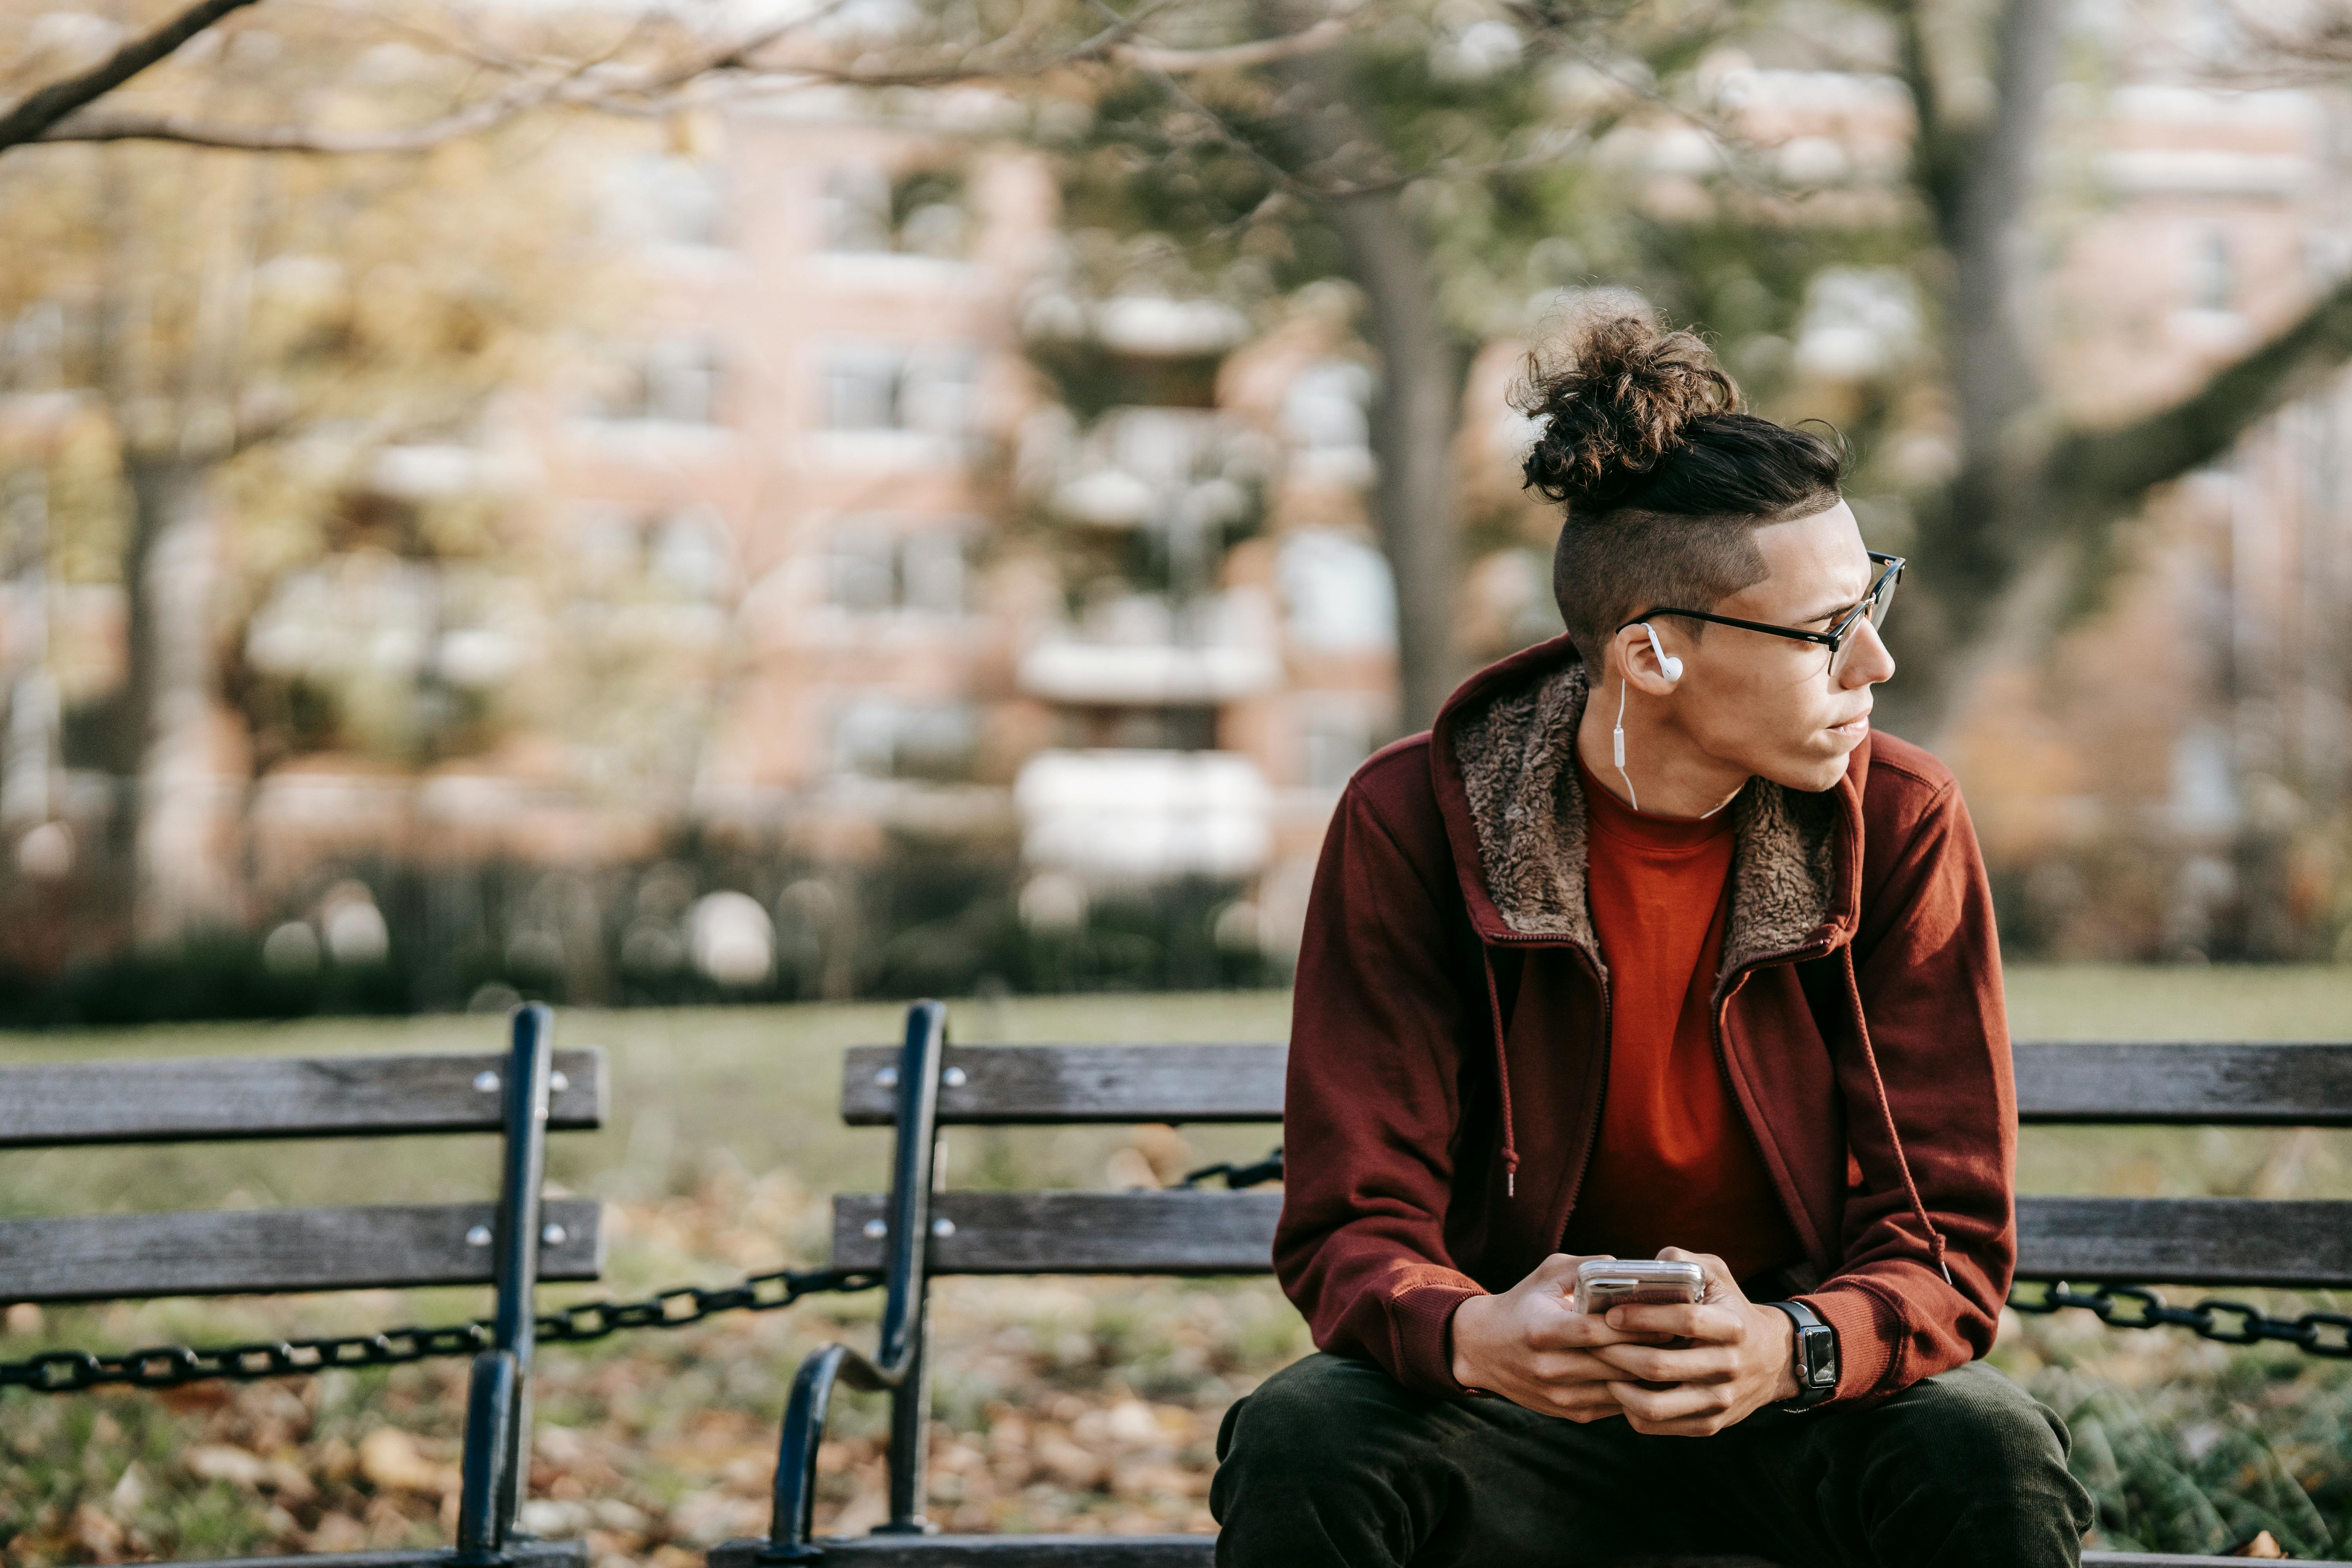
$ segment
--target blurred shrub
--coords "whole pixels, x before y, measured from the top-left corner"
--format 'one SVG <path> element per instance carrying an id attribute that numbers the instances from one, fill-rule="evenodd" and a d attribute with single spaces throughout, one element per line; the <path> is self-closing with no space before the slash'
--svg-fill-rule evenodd
<path id="1" fill-rule="evenodd" d="M 2228 1554 L 2267 1530 L 2292 1557 L 2324 1557 L 2352 1536 L 2352 1384 L 2343 1363 L 2316 1363 L 2293 1352 L 2257 1351 L 2234 1354 L 2205 1376 L 2172 1376 L 2136 1390 L 2075 1371 L 2050 1370 L 2029 1380 L 2032 1392 L 2065 1418 L 2074 1442 L 2069 1466 L 2093 1494 L 2099 1513 L 2095 1544 L 2122 1551 Z"/>
<path id="2" fill-rule="evenodd" d="M 396 963 L 322 964 L 305 973 L 288 973 L 264 963 L 259 942 L 241 932 L 214 932 L 198 936 L 173 949 L 130 952 L 71 966 L 60 976 L 46 981 L 22 972 L 0 972 L 0 1026 L 122 1026 L 194 1019 L 287 1018 L 320 1014 L 391 1014 L 406 1010 L 409 986 Z"/>
<path id="3" fill-rule="evenodd" d="M 1256 944 L 1231 940 L 1241 885 L 1205 879 L 1082 896 L 1065 920 L 1024 920 L 1012 856 L 913 841 L 894 842 L 874 861 L 826 866 L 689 838 L 643 865 L 579 868 L 502 863 L 430 867 L 383 862 L 323 866 L 250 931 L 215 931 L 167 950 L 127 950 L 74 962 L 51 973 L 0 967 L 0 1026 L 37 1027 L 507 1007 L 524 998 L 578 1005 L 679 1005 L 1041 992 L 1157 991 L 1261 986 L 1280 982 L 1278 963 Z"/>

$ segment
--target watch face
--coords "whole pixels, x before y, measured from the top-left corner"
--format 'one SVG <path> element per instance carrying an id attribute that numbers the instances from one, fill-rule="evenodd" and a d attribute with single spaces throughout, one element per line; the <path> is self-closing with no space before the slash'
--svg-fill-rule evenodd
<path id="1" fill-rule="evenodd" d="M 1816 1387 L 1834 1386 L 1838 1376 L 1836 1362 L 1837 1344 L 1834 1331 L 1825 1326 L 1808 1327 L 1800 1334 L 1800 1347 L 1803 1367 L 1802 1380 L 1809 1385 Z"/>

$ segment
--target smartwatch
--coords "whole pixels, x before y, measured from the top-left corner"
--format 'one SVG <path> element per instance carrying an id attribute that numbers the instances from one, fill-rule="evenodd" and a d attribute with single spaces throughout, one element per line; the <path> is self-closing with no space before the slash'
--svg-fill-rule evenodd
<path id="1" fill-rule="evenodd" d="M 1808 1410 L 1829 1400 L 1834 1393 L 1841 1374 L 1837 1332 L 1802 1301 L 1782 1300 L 1761 1303 L 1787 1314 L 1794 1327 L 1792 1367 L 1799 1392 L 1796 1396 L 1781 1403 L 1776 1407 L 1790 1410 Z"/>

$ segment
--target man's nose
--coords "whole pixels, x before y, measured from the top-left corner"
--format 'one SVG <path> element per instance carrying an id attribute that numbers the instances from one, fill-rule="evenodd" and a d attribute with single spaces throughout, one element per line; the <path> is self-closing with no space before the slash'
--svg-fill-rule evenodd
<path id="1" fill-rule="evenodd" d="M 1895 673 L 1896 666 L 1877 628 L 1868 618 L 1864 616 L 1855 626 L 1839 672 L 1839 684 L 1845 689 L 1857 689 L 1886 680 Z"/>

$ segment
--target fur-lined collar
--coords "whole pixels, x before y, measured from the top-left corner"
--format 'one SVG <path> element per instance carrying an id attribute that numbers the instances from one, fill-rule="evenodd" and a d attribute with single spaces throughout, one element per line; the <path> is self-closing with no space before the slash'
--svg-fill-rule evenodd
<path id="1" fill-rule="evenodd" d="M 1574 757 L 1575 739 L 1590 690 L 1586 667 L 1573 660 L 1531 682 L 1515 685 L 1465 703 L 1452 717 L 1452 747 L 1475 826 L 1485 889 L 1506 927 L 1514 934 L 1565 940 L 1583 946 L 1601 963 L 1587 893 L 1587 812 Z M 1817 795 L 1791 790 L 1759 777 L 1752 779 L 1730 807 L 1734 814 L 1733 901 L 1727 926 L 1721 974 L 1728 975 L 1755 960 L 1790 952 L 1816 942 L 1838 913 L 1833 895 L 1839 811 L 1832 791 Z"/>

